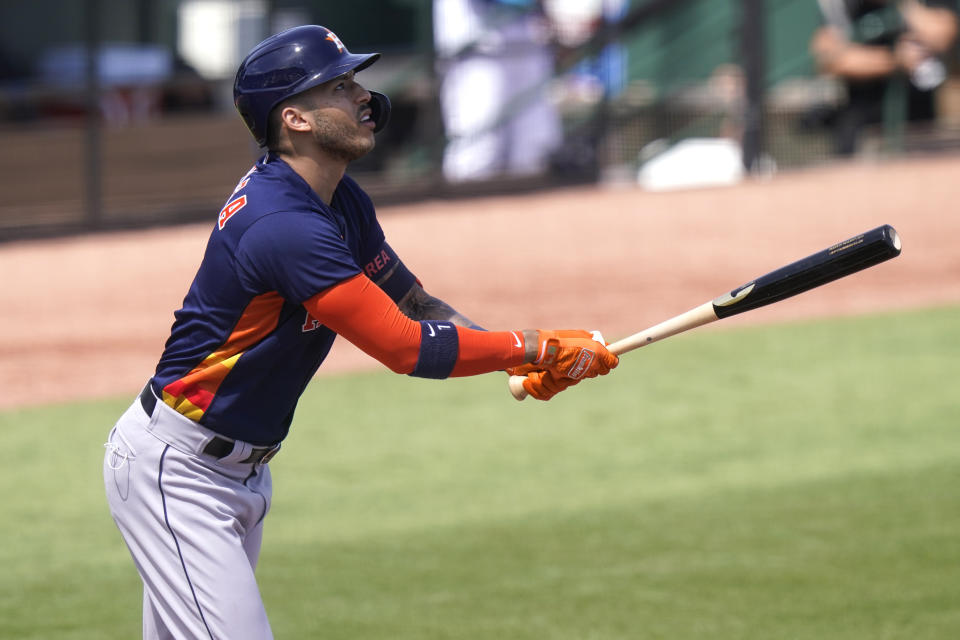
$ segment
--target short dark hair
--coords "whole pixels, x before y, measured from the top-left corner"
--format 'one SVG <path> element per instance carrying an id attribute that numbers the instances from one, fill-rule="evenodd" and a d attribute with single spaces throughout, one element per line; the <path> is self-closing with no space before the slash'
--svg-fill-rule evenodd
<path id="1" fill-rule="evenodd" d="M 272 109 L 268 116 L 267 122 L 266 141 L 265 148 L 270 151 L 277 151 L 277 142 L 279 137 L 282 124 L 280 114 L 283 107 L 283 102 L 282 102 Z"/>

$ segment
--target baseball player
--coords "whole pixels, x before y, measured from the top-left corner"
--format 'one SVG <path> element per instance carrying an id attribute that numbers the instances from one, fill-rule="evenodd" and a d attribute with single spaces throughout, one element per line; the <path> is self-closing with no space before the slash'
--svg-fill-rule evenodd
<path id="1" fill-rule="evenodd" d="M 386 241 L 369 197 L 345 172 L 348 164 L 374 148 L 374 134 L 387 124 L 391 106 L 386 96 L 362 88 L 355 74 L 376 61 L 380 54 L 351 54 L 333 31 L 314 25 L 289 29 L 258 44 L 240 65 L 234 84 L 235 105 L 265 154 L 240 180 L 217 218 L 199 269 L 179 311 L 153 377 L 109 433 L 103 476 L 111 512 L 144 583 L 143 637 L 236 639 L 273 637 L 254 576 L 271 495 L 270 462 L 287 434 L 298 399 L 329 351 L 336 336 L 341 335 L 397 373 L 438 379 L 504 370 L 527 377 L 523 385 L 532 396 L 544 400 L 585 378 L 606 374 L 619 360 L 587 331 L 484 331 L 439 299 L 430 296 Z"/>

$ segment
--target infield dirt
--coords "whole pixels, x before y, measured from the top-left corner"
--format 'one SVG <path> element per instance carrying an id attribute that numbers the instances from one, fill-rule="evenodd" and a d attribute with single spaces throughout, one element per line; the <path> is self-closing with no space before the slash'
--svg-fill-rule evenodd
<path id="1" fill-rule="evenodd" d="M 893 224 L 903 238 L 903 253 L 898 259 L 793 298 L 702 329 L 960 303 L 960 218 L 954 210 L 960 200 L 960 156 L 941 156 L 884 163 L 855 163 L 793 173 L 731 187 L 653 194 L 632 186 L 571 188 L 533 195 L 430 202 L 378 210 L 388 240 L 429 291 L 487 328 L 598 328 L 611 341 L 651 325 L 715 297 L 766 272 L 883 223 Z M 201 258 L 212 223 L 0 246 L 0 272 L 6 276 L 0 295 L 4 327 L 0 335 L 0 409 L 137 392 L 152 372 L 174 317 Z M 380 366 L 341 339 L 321 371 L 321 375 Z"/>

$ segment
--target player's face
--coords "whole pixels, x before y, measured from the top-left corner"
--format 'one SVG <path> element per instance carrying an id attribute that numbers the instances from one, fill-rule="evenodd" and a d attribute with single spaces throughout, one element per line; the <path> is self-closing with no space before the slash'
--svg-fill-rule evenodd
<path id="1" fill-rule="evenodd" d="M 371 118 L 370 95 L 368 91 L 355 81 L 355 75 L 352 71 L 347 74 L 314 89 L 314 102 L 312 112 L 313 138 L 327 153 L 347 162 L 358 159 L 373 149 L 375 144 L 373 131 L 375 124 Z"/>

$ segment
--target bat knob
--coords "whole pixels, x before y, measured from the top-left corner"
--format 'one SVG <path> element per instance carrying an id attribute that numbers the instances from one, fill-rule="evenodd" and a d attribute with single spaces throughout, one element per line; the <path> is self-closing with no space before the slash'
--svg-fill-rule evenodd
<path id="1" fill-rule="evenodd" d="M 524 388 L 523 383 L 526 378 L 523 376 L 510 376 L 508 383 L 511 394 L 519 401 L 524 400 L 528 394 Z"/>

